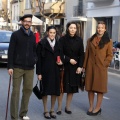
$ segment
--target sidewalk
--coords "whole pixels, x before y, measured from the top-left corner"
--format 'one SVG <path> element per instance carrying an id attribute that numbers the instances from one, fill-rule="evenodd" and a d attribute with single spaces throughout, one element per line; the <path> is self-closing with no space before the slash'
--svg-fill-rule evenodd
<path id="1" fill-rule="evenodd" d="M 120 70 L 112 68 L 113 67 L 109 67 L 108 70 L 108 72 L 115 73 L 115 74 L 119 74 L 120 76 Z"/>
<path id="2" fill-rule="evenodd" d="M 79 93 L 74 94 L 73 99 L 71 105 L 72 114 L 70 115 L 69 115 L 64 112 L 66 100 L 66 94 L 64 94 L 63 102 L 62 107 L 62 115 L 57 115 L 57 119 L 55 120 L 109 120 L 105 117 L 109 117 L 107 115 L 107 108 L 105 107 L 103 108 L 102 106 L 102 114 L 97 116 L 93 116 L 93 117 L 86 115 L 86 111 L 87 111 L 89 106 L 87 92 L 83 92 L 79 91 Z M 7 96 L 9 80 L 9 75 L 7 73 L 7 69 L 3 69 L 5 68 L 1 69 L 0 70 L 0 102 L 0 120 L 5 120 L 5 114 L 6 108 Z M 42 101 L 37 99 L 35 95 L 32 93 L 30 100 L 28 112 L 28 116 L 30 117 L 30 120 L 46 120 L 43 115 L 43 105 Z M 10 107 L 9 105 L 8 116 L 8 120 L 12 120 L 10 118 Z M 50 97 L 48 97 L 48 109 L 50 109 Z M 35 74 L 34 81 L 34 85 L 36 84 L 37 78 Z M 57 110 L 57 101 L 55 107 L 55 113 Z M 11 86 L 11 92 L 12 90 L 12 84 Z M 22 90 L 21 88 L 21 92 L 22 94 Z M 52 118 L 51 120 L 53 120 Z M 21 101 L 21 98 L 20 99 Z M 10 104 L 10 101 L 9 102 Z"/>
<path id="3" fill-rule="evenodd" d="M 95 116 L 93 117 L 86 115 L 86 111 L 87 111 L 89 105 L 88 104 L 87 92 L 83 92 L 79 91 L 81 92 L 75 94 L 73 98 L 71 106 L 72 113 L 73 114 L 69 115 L 64 112 L 65 107 L 66 95 L 66 94 L 64 95 L 62 109 L 62 115 L 57 115 L 57 119 L 55 120 L 97 120 L 95 119 L 100 120 L 108 120 L 106 119 L 104 114 L 107 114 L 103 112 L 102 111 L 102 115 Z M 43 105 L 42 100 L 38 100 L 34 94 L 32 93 L 30 100 L 28 114 L 27 114 L 30 118 L 30 120 L 48 120 L 44 118 L 43 113 Z M 2 81 L 2 79 L 1 78 L 0 84 L 2 84 L 0 90 L 1 88 L 0 95 L 1 93 L 0 102 L 0 120 L 5 120 L 6 103 L 7 99 L 8 82 L 7 80 L 9 76 L 6 76 L 6 80 Z M 12 120 L 10 118 L 10 107 L 9 105 L 8 116 L 8 120 Z M 50 109 L 50 97 L 48 97 L 48 109 Z M 57 110 L 57 101 L 55 107 L 55 113 Z M 34 86 L 36 83 L 36 77 L 34 80 Z M 12 90 L 12 85 L 11 87 L 11 92 Z M 52 118 L 51 120 L 53 120 Z M 10 104 L 10 101 L 9 102 Z"/>

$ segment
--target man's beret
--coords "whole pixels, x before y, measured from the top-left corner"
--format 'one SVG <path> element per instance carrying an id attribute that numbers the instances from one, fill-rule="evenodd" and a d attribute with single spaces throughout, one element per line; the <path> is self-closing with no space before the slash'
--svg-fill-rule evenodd
<path id="1" fill-rule="evenodd" d="M 26 14 L 19 19 L 21 20 L 23 21 L 25 18 L 32 18 L 33 15 L 31 14 Z"/>

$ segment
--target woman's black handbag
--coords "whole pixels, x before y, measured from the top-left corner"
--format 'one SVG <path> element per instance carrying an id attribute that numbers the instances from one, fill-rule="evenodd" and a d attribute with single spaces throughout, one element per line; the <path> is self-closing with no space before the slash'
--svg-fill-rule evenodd
<path id="1" fill-rule="evenodd" d="M 43 93 L 43 89 L 42 80 L 39 81 L 38 79 L 37 82 L 34 88 L 33 87 L 33 92 L 39 100 L 42 99 Z M 38 82 L 40 82 L 40 86 L 39 84 L 40 87 L 38 87 Z"/>
<path id="2" fill-rule="evenodd" d="M 81 91 L 84 91 L 85 85 L 85 72 L 82 72 L 81 74 L 79 88 L 80 86 Z"/>

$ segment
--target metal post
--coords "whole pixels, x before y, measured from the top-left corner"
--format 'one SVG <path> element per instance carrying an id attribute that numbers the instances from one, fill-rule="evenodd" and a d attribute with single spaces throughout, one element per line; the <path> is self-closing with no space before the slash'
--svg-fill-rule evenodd
<path id="1" fill-rule="evenodd" d="M 119 65 L 118 63 L 119 67 L 119 71 L 120 69 L 120 48 L 119 50 L 118 55 Z"/>
<path id="2" fill-rule="evenodd" d="M 5 7 L 6 9 L 5 13 L 4 13 L 6 17 L 5 16 L 6 20 L 6 27 L 8 31 L 8 0 L 6 0 L 6 6 Z"/>
<path id="3" fill-rule="evenodd" d="M 42 21 L 43 19 L 42 26 L 42 39 L 44 36 L 44 16 L 43 18 Z M 42 0 L 43 12 L 44 15 L 44 6 L 45 2 L 46 1 Z"/>
<path id="4" fill-rule="evenodd" d="M 20 12 L 19 14 L 20 8 L 19 0 L 18 1 L 18 19 L 19 21 L 19 16 Z"/>

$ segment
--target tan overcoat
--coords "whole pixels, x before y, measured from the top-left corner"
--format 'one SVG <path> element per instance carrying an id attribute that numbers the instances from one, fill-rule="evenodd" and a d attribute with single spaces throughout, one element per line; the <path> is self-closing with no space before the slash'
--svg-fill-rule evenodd
<path id="1" fill-rule="evenodd" d="M 105 44 L 104 48 L 100 49 L 99 47 L 94 45 L 90 40 L 90 38 L 87 42 L 87 45 L 85 54 L 85 58 L 83 67 L 84 67 L 86 72 L 85 83 L 85 89 L 88 91 L 92 90 L 93 91 L 105 93 L 107 92 L 107 81 L 108 77 L 107 73 L 107 69 L 111 61 L 113 56 L 112 47 L 112 40 L 110 40 L 110 42 L 106 44 Z"/>

